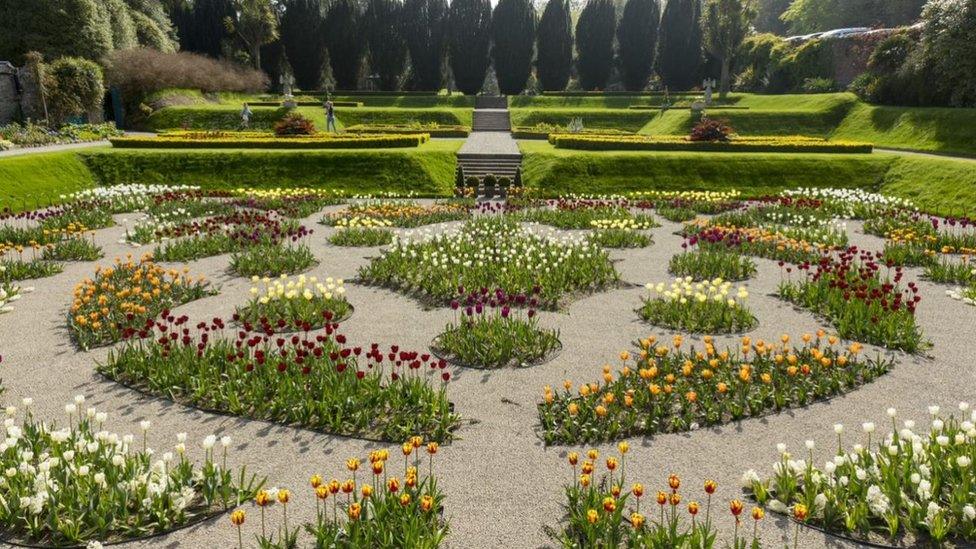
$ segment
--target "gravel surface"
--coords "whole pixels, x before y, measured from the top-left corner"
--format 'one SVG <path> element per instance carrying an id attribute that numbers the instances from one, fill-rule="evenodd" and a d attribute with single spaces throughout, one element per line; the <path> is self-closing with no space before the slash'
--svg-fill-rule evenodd
<path id="1" fill-rule="evenodd" d="M 542 324 L 560 329 L 563 351 L 556 359 L 537 367 L 491 371 L 454 369 L 448 391 L 464 421 L 457 440 L 443 447 L 435 462 L 451 528 L 447 546 L 462 548 L 514 548 L 554 546 L 542 530 L 544 525 L 556 526 L 562 512 L 562 484 L 571 476 L 565 457 L 571 446 L 545 447 L 540 438 L 535 407 L 546 384 L 557 386 L 566 378 L 576 383 L 598 379 L 602 364 L 617 362 L 616 355 L 641 336 L 673 334 L 641 323 L 635 312 L 645 291 L 640 287 L 626 287 L 581 298 L 559 313 L 540 312 Z M 0 350 L 6 403 L 32 395 L 38 416 L 63 422 L 63 405 L 79 392 L 88 396 L 87 404 L 109 413 L 108 430 L 137 433 L 139 420 L 151 419 L 150 445 L 160 451 L 176 443 L 176 432 L 189 432 L 191 458 L 202 459 L 201 439 L 212 433 L 234 437 L 229 463 L 268 477 L 268 485 L 291 488 L 290 523 L 312 519 L 316 505 L 306 480 L 314 473 L 344 478 L 344 460 L 382 446 L 398 452 L 398 444 L 384 445 L 271 424 L 204 413 L 162 399 L 148 398 L 100 377 L 93 368 L 108 355 L 106 348 L 81 353 L 71 343 L 64 323 L 74 285 L 116 257 L 150 251 L 152 246 L 135 249 L 118 241 L 125 232 L 121 226 L 98 231 L 96 238 L 107 254 L 100 262 L 68 263 L 62 275 L 21 283 L 37 288 L 17 303 L 15 312 L 0 316 Z M 719 546 L 731 536 L 732 524 L 726 501 L 741 496 L 739 480 L 744 470 L 754 468 L 765 476 L 777 458 L 776 443 L 783 442 L 799 453 L 806 439 L 818 440 L 817 461 L 826 460 L 832 451 L 834 422 L 847 425 L 851 443 L 864 420 L 887 426 L 884 409 L 894 405 L 905 418 L 923 419 L 929 403 L 953 408 L 959 400 L 973 400 L 974 373 L 971 343 L 976 325 L 976 309 L 945 297 L 945 287 L 919 280 L 922 298 L 917 318 L 933 346 L 926 357 L 895 353 L 897 367 L 875 382 L 833 400 L 771 416 L 686 433 L 629 439 L 628 481 L 642 481 L 650 492 L 665 487 L 668 474 L 680 474 L 685 501 L 703 498 L 702 482 L 710 477 L 719 483 L 715 514 L 721 530 Z M 347 296 L 357 311 L 341 328 L 353 344 L 366 346 L 372 342 L 422 351 L 453 317 L 449 309 L 426 310 L 416 301 L 393 292 L 348 282 L 381 248 L 339 248 L 325 241 L 334 229 L 318 225 L 319 213 L 305 221 L 315 232 L 308 242 L 321 263 L 307 274 L 346 278 Z M 775 262 L 758 260 L 759 274 L 749 282 L 750 304 L 760 324 L 749 336 L 771 340 L 786 332 L 796 335 L 831 326 L 771 296 L 781 276 Z M 679 225 L 662 220 L 663 227 L 653 230 L 654 244 L 647 248 L 611 252 L 624 281 L 640 286 L 647 282 L 670 281 L 666 266 L 671 255 L 680 252 Z M 250 281 L 227 274 L 229 255 L 189 263 L 191 274 L 203 274 L 220 285 L 220 294 L 175 309 L 195 320 L 231 316 L 235 306 L 247 300 Z M 225 517 L 138 545 L 165 547 L 236 547 L 236 532 Z M 765 547 L 781 547 L 792 530 L 783 519 L 769 514 L 760 529 Z M 808 530 L 801 535 L 800 547 L 849 546 Z M 861 234 L 859 224 L 849 223 L 854 244 L 879 250 L 882 240 Z M 717 338 L 721 347 L 737 344 L 737 337 Z M 256 519 L 245 525 L 247 539 L 258 529 Z M 598 446 L 604 454 L 615 451 L 614 443 Z M 116 216 L 131 224 L 140 214 Z M 919 271 L 911 270 L 907 280 L 917 280 Z"/>

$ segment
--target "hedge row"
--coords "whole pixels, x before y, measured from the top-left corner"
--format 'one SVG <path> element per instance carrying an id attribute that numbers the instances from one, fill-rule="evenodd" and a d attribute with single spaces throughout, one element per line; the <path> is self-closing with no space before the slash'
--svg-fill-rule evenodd
<path id="1" fill-rule="evenodd" d="M 760 137 L 738 138 L 724 142 L 693 142 L 681 137 L 629 136 L 620 136 L 568 134 L 552 134 L 548 139 L 556 148 L 567 149 L 603 151 L 609 150 L 624 151 L 670 151 L 788 153 L 826 153 L 867 154 L 873 152 L 873 146 L 867 143 L 836 141 L 830 141 L 805 137 Z"/>
<path id="2" fill-rule="evenodd" d="M 284 102 L 283 99 L 279 101 L 261 101 L 249 102 L 249 105 L 253 107 L 257 106 L 262 107 L 282 107 Z M 333 101 L 333 107 L 346 107 L 357 108 L 363 106 L 363 102 L 343 101 Z M 294 105 L 302 107 L 324 107 L 324 101 L 296 101 Z"/>
<path id="3" fill-rule="evenodd" d="M 547 140 L 552 134 L 564 134 L 567 130 L 562 128 L 529 127 L 517 126 L 512 129 L 512 136 L 516 139 L 530 139 Z M 570 135 L 596 135 L 623 136 L 634 135 L 634 133 L 622 130 L 610 129 L 594 129 L 588 130 L 584 129 L 579 133 Z"/>
<path id="4" fill-rule="evenodd" d="M 430 139 L 429 134 L 406 134 L 398 135 L 345 136 L 320 138 L 318 137 L 296 138 L 253 137 L 201 139 L 191 139 L 179 137 L 158 137 L 154 138 L 132 137 L 114 138 L 110 140 L 113 146 L 118 148 L 183 149 L 250 149 L 347 149 L 417 147 Z"/>
<path id="5" fill-rule="evenodd" d="M 345 127 L 345 131 L 363 134 L 386 134 L 390 135 L 423 133 L 428 134 L 432 137 L 445 138 L 466 138 L 470 133 L 472 129 L 468 126 L 454 125 L 446 126 L 436 125 L 426 126 L 419 128 L 414 128 L 409 125 L 386 125 L 358 124 Z"/>

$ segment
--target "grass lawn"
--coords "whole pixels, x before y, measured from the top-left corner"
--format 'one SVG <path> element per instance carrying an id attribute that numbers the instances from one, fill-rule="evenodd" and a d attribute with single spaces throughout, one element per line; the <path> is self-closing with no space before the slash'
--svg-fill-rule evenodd
<path id="1" fill-rule="evenodd" d="M 59 196 L 94 186 L 97 182 L 78 155 L 78 150 L 60 152 L 22 155 L 0 158 L 0 210 L 7 208 L 17 211 L 42 207 L 60 202 Z"/>
<path id="2" fill-rule="evenodd" d="M 345 190 L 353 194 L 388 192 L 406 193 L 412 191 L 424 196 L 445 196 L 452 193 L 457 152 L 462 140 L 436 140 L 414 148 L 317 150 L 311 151 L 267 150 L 225 150 L 109 149 L 88 151 L 80 155 L 99 183 L 109 185 L 123 183 L 160 183 L 198 185 L 208 188 L 307 186 Z"/>

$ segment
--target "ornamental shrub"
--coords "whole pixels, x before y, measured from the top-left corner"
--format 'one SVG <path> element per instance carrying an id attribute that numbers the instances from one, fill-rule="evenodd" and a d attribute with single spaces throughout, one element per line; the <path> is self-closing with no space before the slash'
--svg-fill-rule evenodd
<path id="1" fill-rule="evenodd" d="M 313 135 L 316 131 L 314 123 L 309 119 L 299 113 L 293 112 L 288 114 L 274 125 L 274 132 L 276 136 Z"/>
<path id="2" fill-rule="evenodd" d="M 70 57 L 63 57 L 44 67 L 44 74 L 47 105 L 51 124 L 59 125 L 72 116 L 93 114 L 101 109 L 104 93 L 104 87 L 102 69 L 95 62 L 80 58 Z"/>
<path id="3" fill-rule="evenodd" d="M 718 141 L 729 141 L 730 136 L 735 132 L 729 124 L 727 120 L 704 117 L 692 128 L 690 136 L 690 141 L 707 141 L 711 142 Z"/>

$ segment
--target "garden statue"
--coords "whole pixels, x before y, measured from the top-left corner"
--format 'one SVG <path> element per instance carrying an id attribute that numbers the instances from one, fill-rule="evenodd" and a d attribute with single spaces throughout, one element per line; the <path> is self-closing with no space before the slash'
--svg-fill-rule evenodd
<path id="1" fill-rule="evenodd" d="M 703 81 L 704 97 L 704 101 L 706 106 L 712 106 L 713 89 L 716 85 L 715 79 L 711 78 L 707 78 Z"/>
<path id="2" fill-rule="evenodd" d="M 292 109 L 297 107 L 297 104 L 292 93 L 293 78 L 289 75 L 283 73 L 280 78 L 280 82 L 282 86 L 283 94 L 283 106 L 287 109 Z"/>

